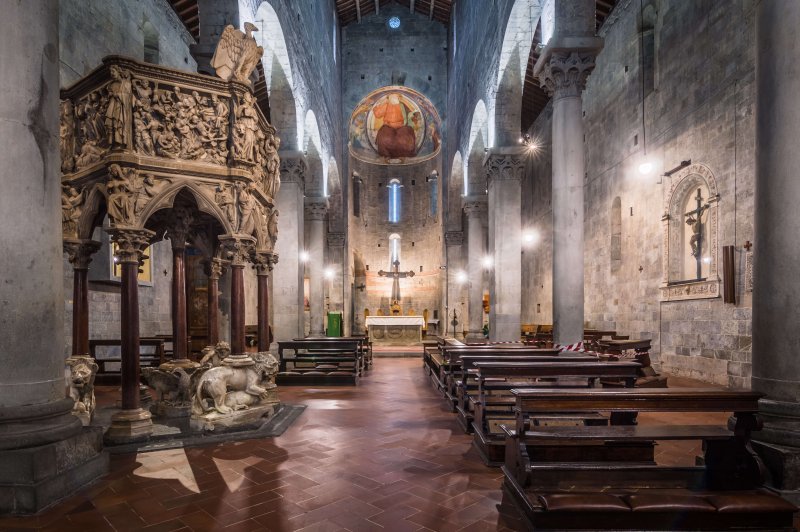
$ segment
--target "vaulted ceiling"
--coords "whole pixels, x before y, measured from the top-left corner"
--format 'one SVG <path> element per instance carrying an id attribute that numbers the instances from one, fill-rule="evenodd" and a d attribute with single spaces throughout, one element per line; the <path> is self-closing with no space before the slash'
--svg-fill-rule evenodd
<path id="1" fill-rule="evenodd" d="M 453 0 L 336 0 L 337 12 L 341 27 L 354 22 L 360 22 L 361 18 L 374 13 L 382 7 L 395 2 L 407 8 L 412 12 L 418 13 L 447 25 L 449 24 Z"/>

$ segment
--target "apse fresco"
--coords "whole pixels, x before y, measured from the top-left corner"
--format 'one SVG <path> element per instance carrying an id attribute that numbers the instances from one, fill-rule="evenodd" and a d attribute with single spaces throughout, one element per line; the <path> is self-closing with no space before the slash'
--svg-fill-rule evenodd
<path id="1" fill-rule="evenodd" d="M 433 158 L 439 153 L 441 145 L 441 121 L 435 108 L 429 100 L 421 94 L 409 88 L 400 86 L 389 86 L 376 90 L 368 95 L 358 104 L 351 117 L 349 136 L 349 149 L 352 156 L 368 163 L 392 165 L 414 164 Z"/>

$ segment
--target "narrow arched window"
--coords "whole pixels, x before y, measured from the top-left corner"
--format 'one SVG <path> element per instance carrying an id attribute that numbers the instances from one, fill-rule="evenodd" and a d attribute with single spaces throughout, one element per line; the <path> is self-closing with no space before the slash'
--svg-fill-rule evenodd
<path id="1" fill-rule="evenodd" d="M 145 62 L 149 63 L 158 64 L 160 60 L 159 34 L 155 27 L 148 21 L 143 22 L 143 32 L 144 52 L 143 56 Z"/>
<path id="2" fill-rule="evenodd" d="M 400 235 L 394 233 L 389 236 L 390 244 L 390 269 L 394 263 L 400 261 Z"/>
<path id="3" fill-rule="evenodd" d="M 391 179 L 388 185 L 389 191 L 389 223 L 398 223 L 400 220 L 400 190 L 402 186 L 398 179 Z"/>

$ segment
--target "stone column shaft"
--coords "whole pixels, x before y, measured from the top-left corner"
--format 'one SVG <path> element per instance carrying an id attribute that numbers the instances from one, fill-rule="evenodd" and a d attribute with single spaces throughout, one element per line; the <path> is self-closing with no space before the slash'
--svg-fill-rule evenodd
<path id="1" fill-rule="evenodd" d="M 324 274 L 325 264 L 324 260 L 325 238 L 325 215 L 327 211 L 327 201 L 323 198 L 317 198 L 307 200 L 305 207 L 306 222 L 309 226 L 308 231 L 308 245 L 307 250 L 309 259 L 306 265 L 309 279 L 309 296 L 311 325 L 310 332 L 311 336 L 324 334 Z"/>
<path id="2" fill-rule="evenodd" d="M 89 240 L 64 240 L 64 249 L 68 254 L 69 260 L 73 267 L 73 316 L 72 331 L 73 335 L 71 356 L 89 356 L 89 325 L 88 314 L 89 310 L 88 295 L 88 269 L 93 254 L 101 248 L 101 243 Z"/>
<path id="3" fill-rule="evenodd" d="M 258 284 L 257 289 L 258 294 L 257 299 L 258 303 L 257 312 L 257 326 L 258 348 L 258 352 L 265 352 L 269 350 L 270 343 L 269 338 L 270 333 L 269 318 L 269 289 L 270 273 L 278 259 L 270 252 L 256 252 L 254 260 L 257 272 L 257 280 Z"/>
<path id="4" fill-rule="evenodd" d="M 796 30 L 800 17 L 800 4 L 791 0 L 772 0 L 758 3 L 756 9 L 756 150 L 754 268 L 753 307 L 752 388 L 768 395 L 761 403 L 761 414 L 764 420 L 764 429 L 753 434 L 755 450 L 763 456 L 770 471 L 772 484 L 795 504 L 800 503 L 800 361 L 797 351 L 800 340 L 797 324 L 800 320 L 800 285 L 796 281 L 800 268 L 800 251 L 796 237 L 800 229 L 800 183 L 797 179 L 800 156 L 796 143 L 800 112 L 797 102 L 800 78 L 794 59 L 800 51 L 800 38 Z"/>
<path id="5" fill-rule="evenodd" d="M 219 280 L 223 272 L 223 260 L 214 258 L 210 260 L 207 266 L 208 282 L 208 289 L 207 293 L 208 303 L 207 313 L 208 333 L 208 345 L 214 346 L 220 341 L 219 334 Z"/>
<path id="6" fill-rule="evenodd" d="M 185 246 L 173 246 L 173 270 L 172 293 L 172 319 L 173 341 L 173 354 L 175 359 L 180 360 L 187 359 L 188 344 L 186 286 L 185 259 Z"/>
<path id="7" fill-rule="evenodd" d="M 521 321 L 522 295 L 521 291 L 522 273 L 521 248 L 521 183 L 525 167 L 524 150 L 516 147 L 492 149 L 486 162 L 488 182 L 488 207 L 494 218 L 491 229 L 493 233 L 493 281 L 490 287 L 490 309 L 489 332 L 491 341 L 519 341 L 521 333 Z"/>
<path id="8" fill-rule="evenodd" d="M 249 258 L 250 252 L 255 241 L 253 237 L 242 235 L 227 235 L 220 237 L 220 241 L 230 262 L 231 284 L 230 338 L 231 351 L 232 355 L 242 355 L 245 351 L 245 306 L 244 283 L 244 268 Z"/>
<path id="9" fill-rule="evenodd" d="M 463 269 L 463 243 L 464 235 L 462 231 L 447 231 L 445 235 L 447 273 L 445 311 L 440 322 L 440 335 L 451 337 L 460 337 L 463 330 L 463 324 L 467 316 L 462 315 L 462 299 L 464 286 L 458 276 Z M 454 309 L 456 313 L 459 324 L 454 328 L 452 322 Z"/>
<path id="10" fill-rule="evenodd" d="M 484 269 L 483 260 L 485 253 L 485 242 L 484 219 L 487 213 L 486 196 L 471 196 L 466 198 L 464 207 L 468 220 L 468 274 L 469 281 L 468 296 L 468 340 L 483 340 L 483 317 Z"/>

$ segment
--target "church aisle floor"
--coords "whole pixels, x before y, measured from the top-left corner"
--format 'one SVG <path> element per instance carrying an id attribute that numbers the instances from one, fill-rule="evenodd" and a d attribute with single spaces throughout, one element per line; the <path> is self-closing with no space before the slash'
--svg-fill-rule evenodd
<path id="1" fill-rule="evenodd" d="M 279 389 L 282 402 L 308 404 L 306 411 L 281 437 L 205 447 L 111 456 L 111 473 L 96 484 L 37 517 L 0 520 L 0 531 L 37 528 L 62 531 L 129 530 L 157 531 L 256 530 L 353 531 L 460 530 L 471 531 L 520 529 L 513 507 L 500 512 L 502 472 L 484 466 L 471 445 L 472 437 L 462 433 L 453 414 L 446 410 L 444 401 L 434 393 L 418 359 L 379 359 L 357 387 L 300 388 L 286 387 Z"/>

